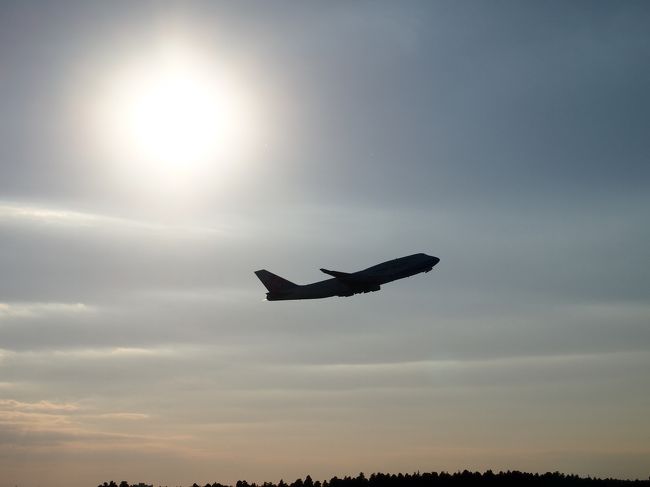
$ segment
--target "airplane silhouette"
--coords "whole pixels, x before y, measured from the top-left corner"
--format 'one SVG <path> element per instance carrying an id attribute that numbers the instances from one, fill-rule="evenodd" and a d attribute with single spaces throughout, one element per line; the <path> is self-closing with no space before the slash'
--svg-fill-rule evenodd
<path id="1" fill-rule="evenodd" d="M 335 296 L 346 297 L 362 293 L 372 292 L 380 290 L 380 285 L 417 274 L 423 272 L 430 272 L 440 259 L 423 253 L 419 253 L 384 262 L 360 271 L 352 273 L 320 269 L 324 273 L 334 277 L 333 278 L 305 285 L 297 285 L 264 269 L 254 272 L 267 289 L 266 299 L 270 301 L 326 298 Z"/>

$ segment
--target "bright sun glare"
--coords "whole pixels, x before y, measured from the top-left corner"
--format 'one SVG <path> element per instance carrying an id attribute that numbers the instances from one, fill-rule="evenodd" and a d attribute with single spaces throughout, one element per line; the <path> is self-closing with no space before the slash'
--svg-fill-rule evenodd
<path id="1" fill-rule="evenodd" d="M 202 168 L 224 162 L 238 155 L 244 147 L 244 136 L 249 137 L 251 129 L 248 108 L 237 85 L 203 57 L 186 48 L 171 46 L 122 67 L 113 75 L 102 109 L 102 136 L 119 160 L 128 160 L 130 165 L 137 164 L 149 177 L 175 177 L 181 173 L 199 173 Z"/>
<path id="2" fill-rule="evenodd" d="M 139 156 L 162 163 L 177 165 L 192 164 L 211 156 L 214 152 L 227 122 L 227 111 L 225 101 L 219 103 L 217 87 L 208 79 L 200 74 L 180 65 L 171 65 L 134 83 L 124 102 L 124 121 L 126 134 Z"/>

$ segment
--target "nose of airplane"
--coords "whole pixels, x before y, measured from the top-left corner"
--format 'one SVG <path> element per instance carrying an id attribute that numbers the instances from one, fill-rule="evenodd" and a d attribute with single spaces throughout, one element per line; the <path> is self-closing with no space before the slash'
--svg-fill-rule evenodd
<path id="1" fill-rule="evenodd" d="M 432 265 L 433 266 L 434 266 L 438 264 L 440 260 L 439 258 L 433 256 L 431 257 Z"/>

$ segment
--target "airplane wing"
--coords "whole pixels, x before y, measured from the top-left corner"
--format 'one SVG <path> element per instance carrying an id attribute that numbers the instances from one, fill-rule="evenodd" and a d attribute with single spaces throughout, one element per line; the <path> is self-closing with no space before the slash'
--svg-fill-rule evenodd
<path id="1" fill-rule="evenodd" d="M 332 276 L 351 287 L 354 293 L 376 291 L 380 290 L 380 285 L 373 279 L 367 277 L 360 273 L 347 273 L 338 271 L 334 271 L 321 268 L 320 270 L 324 273 Z"/>
<path id="2" fill-rule="evenodd" d="M 326 270 L 328 269 L 321 268 L 320 270 L 324 273 L 330 275 L 339 279 L 343 281 L 345 281 L 351 278 L 353 279 L 353 275 L 352 274 L 338 271 Z"/>
<path id="3" fill-rule="evenodd" d="M 339 271 L 335 271 L 322 268 L 320 270 L 324 273 L 332 276 L 345 283 L 354 286 L 365 285 L 373 283 L 366 276 L 362 276 L 358 275 L 360 273 L 348 273 Z"/>

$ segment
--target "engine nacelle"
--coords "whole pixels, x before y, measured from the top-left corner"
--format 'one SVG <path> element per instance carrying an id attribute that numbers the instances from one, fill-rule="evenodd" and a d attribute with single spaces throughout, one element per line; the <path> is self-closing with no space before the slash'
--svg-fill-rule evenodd
<path id="1" fill-rule="evenodd" d="M 356 292 L 365 293 L 379 291 L 380 289 L 380 285 L 372 285 L 363 288 Z"/>

